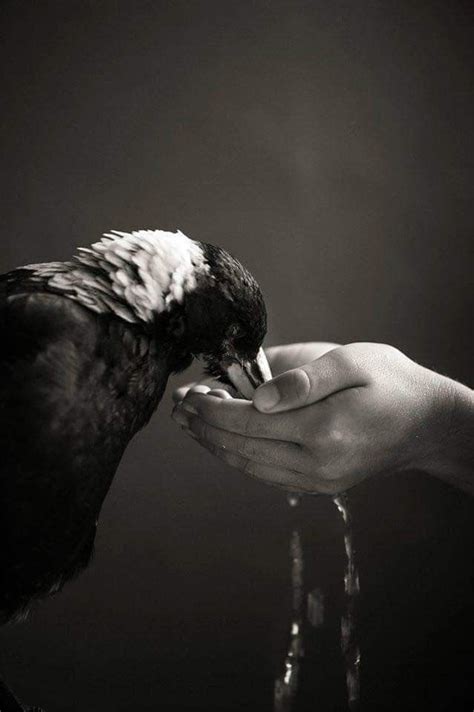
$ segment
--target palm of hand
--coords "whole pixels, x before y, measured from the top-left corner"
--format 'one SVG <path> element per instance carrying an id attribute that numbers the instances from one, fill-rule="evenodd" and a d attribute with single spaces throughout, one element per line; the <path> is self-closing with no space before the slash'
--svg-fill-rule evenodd
<path id="1" fill-rule="evenodd" d="M 344 491 L 370 475 L 416 466 L 426 453 L 424 435 L 433 425 L 433 413 L 439 413 L 436 404 L 438 386 L 430 372 L 413 362 L 393 347 L 377 344 L 354 344 L 337 348 L 330 344 L 310 343 L 273 347 L 267 353 L 276 379 L 256 392 L 253 402 L 233 399 L 221 387 L 214 391 L 203 385 L 178 391 L 174 418 L 206 448 L 228 464 L 270 484 L 304 492 L 334 494 Z M 262 390 L 275 389 L 275 383 L 281 397 L 273 408 L 257 397 Z"/>

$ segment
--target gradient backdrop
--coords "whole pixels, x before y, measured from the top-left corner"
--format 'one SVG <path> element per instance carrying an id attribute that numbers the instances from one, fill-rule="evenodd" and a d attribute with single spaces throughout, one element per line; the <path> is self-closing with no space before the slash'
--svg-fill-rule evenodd
<path id="1" fill-rule="evenodd" d="M 0 11 L 1 34 L 3 171 L 0 246 L 1 272 L 23 263 L 65 259 L 109 229 L 179 228 L 189 236 L 224 246 L 250 268 L 262 286 L 270 316 L 268 344 L 304 340 L 389 342 L 432 368 L 472 384 L 473 96 L 473 14 L 467 2 L 229 1 L 32 2 L 3 0 Z M 221 466 L 170 423 L 168 395 L 148 429 L 137 437 L 128 450 L 104 508 L 93 567 L 59 597 L 41 607 L 28 624 L 1 633 L 0 667 L 25 701 L 44 705 L 49 712 L 72 710 L 239 709 L 268 708 L 275 663 L 267 653 L 286 624 L 274 601 L 286 596 L 288 514 L 282 495 Z M 398 609 L 376 609 L 378 600 L 405 601 L 406 610 L 387 632 L 366 640 L 366 657 L 374 666 L 364 680 L 375 710 L 404 699 L 403 664 L 407 651 L 440 653 L 439 623 L 458 597 L 453 588 L 466 585 L 465 563 L 472 558 L 471 504 L 452 489 L 418 475 L 386 483 L 365 483 L 356 495 L 366 580 L 375 585 L 366 616 L 384 610 L 372 628 L 383 628 Z M 337 586 L 343 561 L 340 524 L 329 501 L 317 498 L 303 513 L 316 541 L 338 541 L 324 568 L 325 587 Z M 412 629 L 427 600 L 434 609 L 409 644 L 397 628 Z M 445 531 L 456 532 L 439 571 L 432 541 L 441 550 Z M 422 684 L 410 699 L 429 699 L 429 683 Z M 432 711 L 449 684 L 432 688 Z M 392 654 L 377 667 L 379 651 Z M 414 689 L 418 674 L 408 667 Z"/>

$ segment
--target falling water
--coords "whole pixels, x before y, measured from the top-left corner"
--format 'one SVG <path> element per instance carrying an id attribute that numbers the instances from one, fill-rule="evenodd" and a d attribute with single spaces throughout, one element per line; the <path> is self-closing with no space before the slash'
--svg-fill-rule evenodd
<path id="1" fill-rule="evenodd" d="M 344 540 L 346 559 L 344 578 L 345 606 L 340 625 L 341 646 L 346 668 L 346 681 L 348 705 L 350 712 L 357 712 L 359 700 L 360 651 L 357 640 L 356 619 L 356 602 L 360 590 L 358 573 L 355 563 L 353 540 L 352 523 L 346 494 L 337 495 L 333 500 L 344 521 Z M 276 679 L 274 689 L 274 712 L 291 712 L 298 688 L 300 667 L 304 652 L 303 628 L 304 624 L 304 594 L 303 583 L 304 561 L 300 530 L 295 528 L 291 533 L 290 544 L 292 602 L 292 614 L 288 646 L 282 675 Z M 314 629 L 318 627 L 324 622 L 324 599 L 320 589 L 314 589 L 307 597 L 307 618 Z M 298 507 L 300 500 L 300 495 L 291 493 L 287 498 L 290 507 Z"/>
<path id="2" fill-rule="evenodd" d="M 291 532 L 290 543 L 291 577 L 292 595 L 292 614 L 287 653 L 285 658 L 283 674 L 275 680 L 274 693 L 274 712 L 290 712 L 298 687 L 298 682 L 300 663 L 304 655 L 303 642 L 303 604 L 304 600 L 303 589 L 303 580 L 304 562 L 300 531 L 296 529 Z M 291 493 L 288 498 L 289 507 L 298 507 L 300 497 Z"/>
<path id="3" fill-rule="evenodd" d="M 345 610 L 341 618 L 341 649 L 344 656 L 346 668 L 346 678 L 348 705 L 351 712 L 358 709 L 360 690 L 360 652 L 357 640 L 356 619 L 356 611 L 357 599 L 360 589 L 358 572 L 355 564 L 353 540 L 352 523 L 346 494 L 342 494 L 333 499 L 344 521 L 344 540 L 346 556 L 346 567 L 344 576 L 345 604 Z"/>

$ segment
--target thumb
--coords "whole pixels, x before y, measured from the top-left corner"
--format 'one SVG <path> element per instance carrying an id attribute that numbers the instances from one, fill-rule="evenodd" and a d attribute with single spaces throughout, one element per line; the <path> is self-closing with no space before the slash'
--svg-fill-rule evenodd
<path id="1" fill-rule="evenodd" d="M 364 374 L 358 363 L 350 357 L 350 351 L 345 347 L 340 347 L 303 366 L 288 371 L 260 386 L 256 391 L 253 398 L 253 403 L 256 409 L 262 412 L 277 412 L 296 409 L 319 401 L 338 391 L 357 386 L 367 385 L 368 379 L 367 374 Z"/>

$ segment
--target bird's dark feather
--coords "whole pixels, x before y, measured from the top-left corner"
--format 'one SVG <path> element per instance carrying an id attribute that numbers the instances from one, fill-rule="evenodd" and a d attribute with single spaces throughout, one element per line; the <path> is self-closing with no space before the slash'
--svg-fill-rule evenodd
<path id="1" fill-rule="evenodd" d="M 250 361 L 256 357 L 266 332 L 266 312 L 260 288 L 246 269 L 222 249 L 178 235 L 182 266 L 173 252 L 167 254 L 176 272 L 166 277 L 166 250 L 174 250 L 168 234 L 143 232 L 143 249 L 137 257 L 137 234 L 111 237 L 67 263 L 46 263 L 20 268 L 0 277 L 0 456 L 0 531 L 2 550 L 0 561 L 0 619 L 6 619 L 25 609 L 31 601 L 59 587 L 86 564 L 92 552 L 97 520 L 105 496 L 124 451 L 133 435 L 146 424 L 162 396 L 169 374 L 187 368 L 194 355 L 202 356 L 212 374 L 224 378 L 226 358 Z M 185 279 L 179 268 L 195 268 Z M 141 272 L 136 272 L 134 260 L 139 258 Z"/>
<path id="2" fill-rule="evenodd" d="M 95 314 L 63 296 L 30 289 L 27 281 L 19 275 L 7 285 L 4 279 L 1 284 L 0 313 L 1 342 L 0 351 L 0 411 L 1 433 L 0 502 L 2 545 L 0 608 L 6 617 L 26 604 L 30 598 L 47 592 L 83 565 L 91 550 L 99 511 L 123 452 L 131 438 L 149 419 L 165 388 L 169 370 L 166 349 L 160 354 L 156 343 L 142 328 L 108 316 Z"/>

